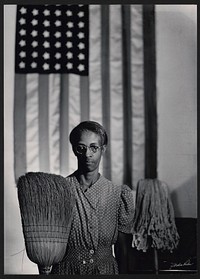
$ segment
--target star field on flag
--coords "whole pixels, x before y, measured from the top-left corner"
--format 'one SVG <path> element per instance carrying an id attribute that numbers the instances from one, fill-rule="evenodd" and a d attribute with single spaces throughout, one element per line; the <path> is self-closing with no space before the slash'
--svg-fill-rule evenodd
<path id="1" fill-rule="evenodd" d="M 88 22 L 89 14 L 87 5 L 25 5 L 27 6 L 22 6 L 18 9 L 17 18 L 16 45 L 16 54 L 15 69 L 16 73 L 38 73 L 42 74 L 57 73 L 74 73 L 80 75 L 88 75 L 89 30 L 89 26 Z"/>

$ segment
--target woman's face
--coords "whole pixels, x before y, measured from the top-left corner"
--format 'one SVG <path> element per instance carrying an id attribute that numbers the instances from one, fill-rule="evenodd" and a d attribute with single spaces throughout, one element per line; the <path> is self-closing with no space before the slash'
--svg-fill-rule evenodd
<path id="1" fill-rule="evenodd" d="M 84 131 L 81 135 L 79 141 L 78 140 L 77 146 L 84 148 L 87 147 L 83 153 L 84 154 L 80 154 L 76 152 L 76 148 L 74 146 L 74 152 L 78 160 L 78 167 L 85 172 L 91 172 L 97 170 L 99 167 L 100 162 L 102 154 L 103 153 L 105 152 L 106 147 L 104 146 L 101 147 L 101 139 L 99 135 L 93 132 L 89 131 Z M 98 147 L 96 152 L 94 153 L 88 147 Z"/>

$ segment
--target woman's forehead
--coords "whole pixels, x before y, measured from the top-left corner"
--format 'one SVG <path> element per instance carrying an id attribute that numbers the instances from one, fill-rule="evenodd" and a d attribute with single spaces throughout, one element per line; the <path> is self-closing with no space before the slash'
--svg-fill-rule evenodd
<path id="1" fill-rule="evenodd" d="M 94 132 L 86 130 L 86 131 L 81 132 L 79 140 L 79 142 L 82 141 L 80 142 L 84 141 L 92 143 L 97 143 L 101 142 L 101 138 L 100 135 Z"/>

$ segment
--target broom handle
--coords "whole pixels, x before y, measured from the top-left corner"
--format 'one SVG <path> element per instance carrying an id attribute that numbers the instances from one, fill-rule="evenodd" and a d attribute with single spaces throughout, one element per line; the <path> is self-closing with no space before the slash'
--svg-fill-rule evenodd
<path id="1" fill-rule="evenodd" d="M 39 274 L 42 274 L 49 275 L 52 269 L 52 266 L 39 266 L 38 264 Z"/>

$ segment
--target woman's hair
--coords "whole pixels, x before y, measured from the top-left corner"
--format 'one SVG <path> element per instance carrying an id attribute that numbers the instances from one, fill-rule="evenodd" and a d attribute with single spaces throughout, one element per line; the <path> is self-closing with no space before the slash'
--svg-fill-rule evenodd
<path id="1" fill-rule="evenodd" d="M 71 142 L 72 146 L 76 145 L 76 144 L 80 138 L 81 134 L 86 131 L 90 131 L 94 133 L 95 133 L 100 136 L 101 140 L 101 144 L 103 145 L 107 145 L 108 139 L 107 133 L 106 132 L 102 125 L 99 124 L 99 123 L 92 121 L 83 121 L 74 128 L 71 132 L 69 136 L 70 144 Z"/>

